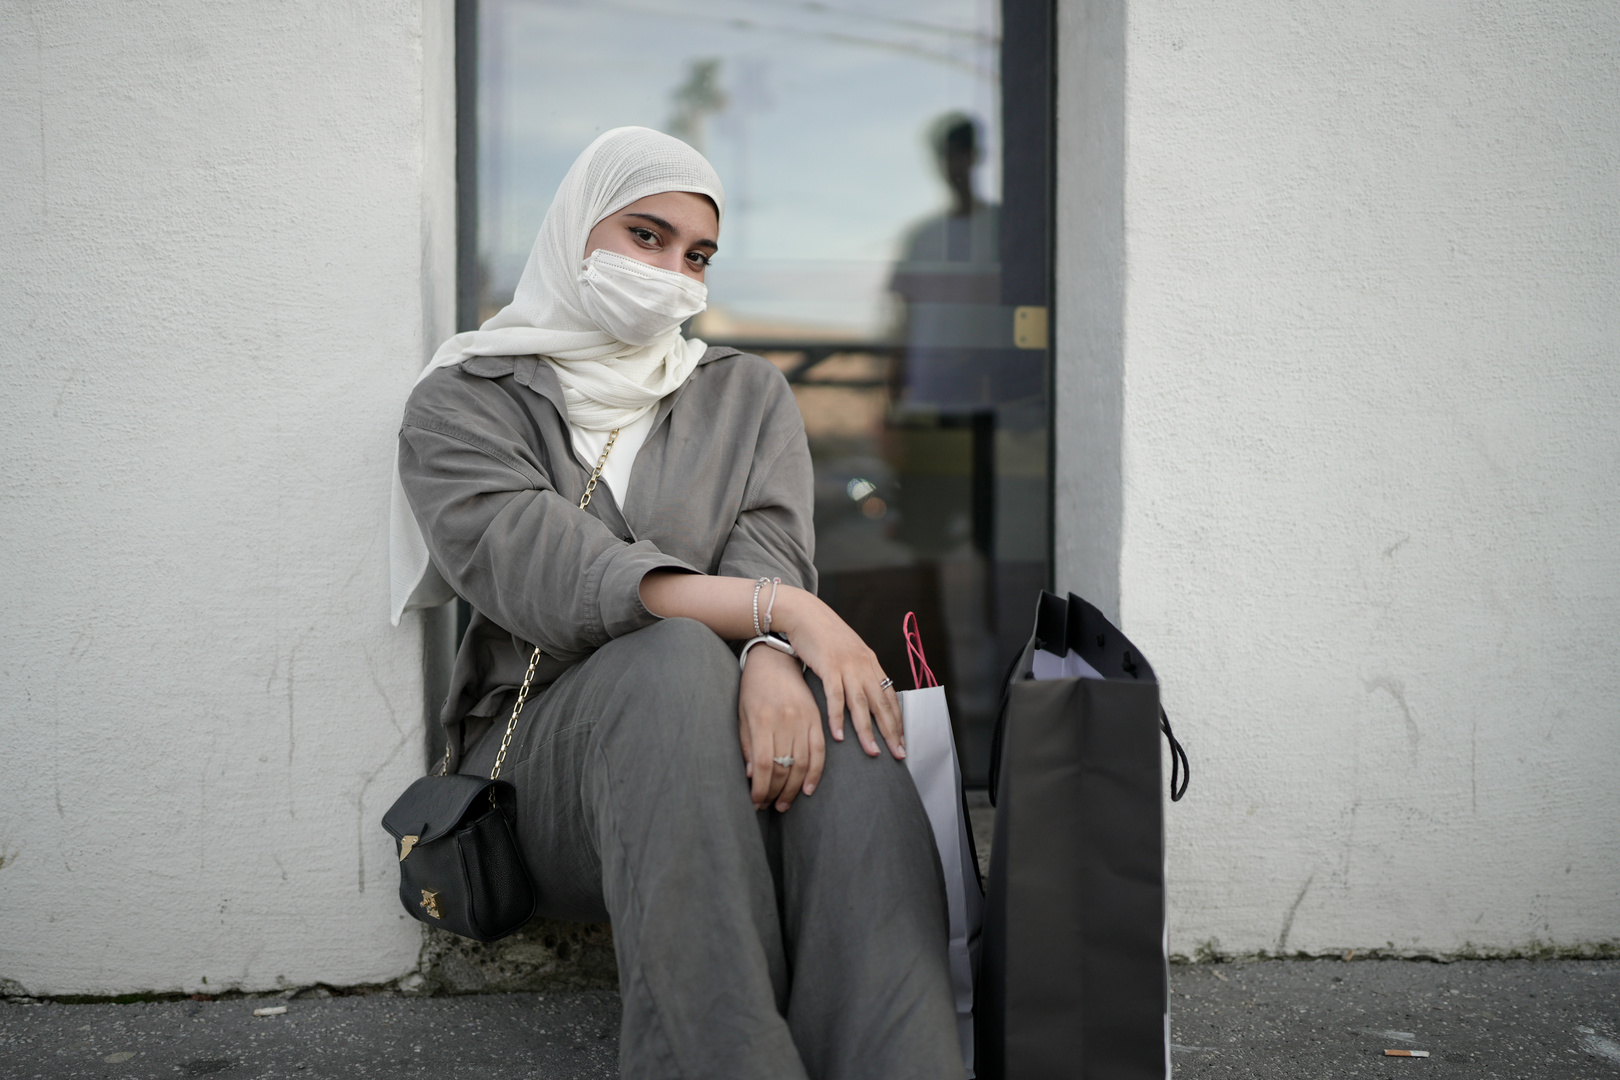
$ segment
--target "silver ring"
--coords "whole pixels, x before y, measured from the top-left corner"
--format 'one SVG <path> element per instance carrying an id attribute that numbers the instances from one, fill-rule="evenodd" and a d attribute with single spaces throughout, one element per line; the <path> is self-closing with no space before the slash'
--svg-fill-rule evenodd
<path id="1" fill-rule="evenodd" d="M 783 755 L 772 758 L 773 763 L 784 768 L 791 768 L 795 762 L 795 758 L 791 755 Z"/>
<path id="2" fill-rule="evenodd" d="M 880 689 L 890 689 L 893 685 L 893 678 L 886 677 L 879 683 Z"/>

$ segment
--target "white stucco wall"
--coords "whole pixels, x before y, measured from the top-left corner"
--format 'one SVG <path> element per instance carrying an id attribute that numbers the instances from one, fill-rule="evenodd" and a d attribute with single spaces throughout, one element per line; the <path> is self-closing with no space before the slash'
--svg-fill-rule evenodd
<path id="1" fill-rule="evenodd" d="M 1321 952 L 1372 948 L 1420 955 L 1620 943 L 1620 319 L 1620 6 L 1601 4 L 1092 3 L 1064 2 L 1060 200 L 1116 169 L 1123 201 L 1070 210 L 1060 242 L 1060 313 L 1078 287 L 1122 286 L 1117 355 L 1095 345 L 1109 328 L 1090 300 L 1060 328 L 1059 389 L 1070 417 L 1082 414 L 1085 381 L 1112 364 L 1121 370 L 1116 514 L 1069 506 L 1059 525 L 1060 583 L 1116 582 L 1122 624 L 1152 658 L 1195 771 L 1188 800 L 1168 808 L 1172 950 Z M 1074 456 L 1108 434 L 1069 425 L 1059 434 L 1060 490 L 1089 484 Z M 1075 224 L 1085 213 L 1121 224 L 1122 254 L 1110 262 Z M 1088 153 L 1111 114 L 1125 120 L 1115 153 Z M 1099 56 L 1116 60 L 1122 76 L 1087 98 Z"/>
<path id="2" fill-rule="evenodd" d="M 390 842 L 377 824 L 384 808 L 423 766 L 421 626 L 392 630 L 386 620 L 387 490 L 398 410 L 428 349 L 454 327 L 453 54 L 448 0 L 279 3 L 52 1 L 0 4 L 0 499 L 0 730 L 0 897 L 0 986 L 38 994 L 199 991 L 390 980 L 415 966 L 421 937 L 397 905 Z"/>

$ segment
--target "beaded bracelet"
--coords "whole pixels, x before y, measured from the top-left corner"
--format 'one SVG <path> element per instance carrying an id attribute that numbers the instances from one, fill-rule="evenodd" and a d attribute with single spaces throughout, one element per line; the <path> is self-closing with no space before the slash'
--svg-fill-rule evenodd
<path id="1" fill-rule="evenodd" d="M 758 603 L 759 593 L 764 586 L 769 583 L 769 578 L 761 577 L 755 580 L 752 601 L 753 625 L 756 636 L 760 636 L 765 632 L 761 625 Z"/>

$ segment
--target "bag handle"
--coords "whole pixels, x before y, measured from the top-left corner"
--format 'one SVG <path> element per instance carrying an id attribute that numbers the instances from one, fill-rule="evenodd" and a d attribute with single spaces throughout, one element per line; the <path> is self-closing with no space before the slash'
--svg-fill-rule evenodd
<path id="1" fill-rule="evenodd" d="M 1177 803 L 1185 795 L 1190 777 L 1190 764 L 1184 750 L 1172 731 L 1166 712 L 1161 704 L 1160 708 L 1161 718 L 1161 731 L 1167 739 L 1170 746 L 1172 770 L 1170 782 L 1170 800 Z"/>
<path id="2" fill-rule="evenodd" d="M 928 665 L 924 652 L 917 619 L 914 612 L 907 612 L 903 619 L 902 627 L 915 689 L 940 686 L 939 681 Z"/>
<path id="3" fill-rule="evenodd" d="M 534 675 L 543 650 L 537 645 L 531 654 L 526 673 L 510 717 L 496 758 L 489 777 L 491 781 L 497 779 L 505 760 L 516 726 L 529 694 Z M 602 451 L 592 471 L 578 505 L 582 511 L 587 508 L 601 479 L 606 462 L 620 432 L 620 428 L 615 428 L 610 433 Z M 451 749 L 447 741 L 445 756 L 438 771 L 441 776 L 446 773 L 450 758 Z M 492 786 L 488 795 L 492 804 L 497 806 L 495 790 Z"/>

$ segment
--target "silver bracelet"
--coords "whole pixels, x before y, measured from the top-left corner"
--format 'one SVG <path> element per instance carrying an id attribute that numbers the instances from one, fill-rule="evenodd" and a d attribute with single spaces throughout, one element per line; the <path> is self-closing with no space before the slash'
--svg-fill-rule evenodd
<path id="1" fill-rule="evenodd" d="M 756 636 L 762 635 L 765 631 L 762 627 L 758 605 L 759 594 L 764 585 L 769 584 L 769 578 L 759 577 L 754 584 L 752 603 L 753 625 Z"/>
<path id="2" fill-rule="evenodd" d="M 743 645 L 739 657 L 739 670 L 745 670 L 748 651 L 757 645 L 765 644 L 785 653 L 790 656 L 796 656 L 796 652 L 790 642 L 782 636 L 773 634 L 762 634 L 750 640 Z"/>
<path id="3" fill-rule="evenodd" d="M 774 604 L 781 581 L 780 577 L 772 579 L 772 590 L 762 622 L 762 627 L 758 629 L 760 633 L 767 634 L 771 633 L 772 615 Z"/>

